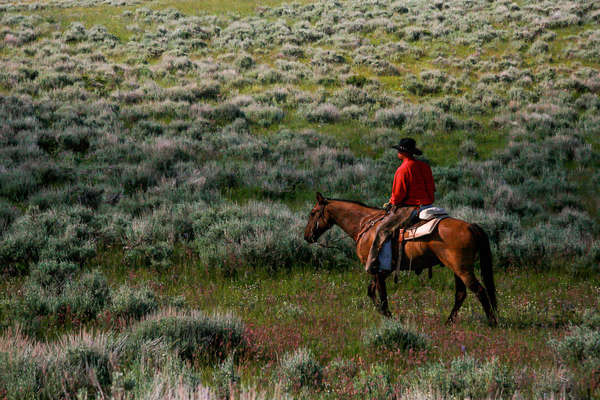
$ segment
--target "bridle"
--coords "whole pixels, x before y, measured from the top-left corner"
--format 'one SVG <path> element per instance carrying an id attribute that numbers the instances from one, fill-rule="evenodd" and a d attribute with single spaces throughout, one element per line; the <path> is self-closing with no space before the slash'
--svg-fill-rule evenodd
<path id="1" fill-rule="evenodd" d="M 320 209 L 319 213 L 317 217 L 315 229 L 319 230 L 319 223 L 320 219 L 326 217 L 324 216 L 325 206 L 324 206 Z"/>
<path id="2" fill-rule="evenodd" d="M 315 230 L 318 230 L 320 226 L 320 219 L 325 219 L 325 214 L 324 216 L 326 206 L 323 206 L 319 211 L 316 217 L 317 218 L 315 226 Z M 344 249 L 340 247 L 336 246 L 332 246 L 327 244 L 320 243 L 316 240 L 315 239 L 315 243 L 319 246 L 323 248 L 334 249 L 342 251 L 344 251 Z M 334 244 L 340 242 L 346 238 L 344 237 L 337 238 L 339 239 L 333 241 Z"/>
<path id="3" fill-rule="evenodd" d="M 358 243 L 364 235 L 367 232 L 376 224 L 382 220 L 387 214 L 386 214 L 372 218 L 363 223 L 361 228 L 355 240 L 356 243 Z M 318 230 L 320 226 L 319 223 L 321 218 L 325 218 L 324 211 L 325 213 L 325 205 L 319 211 L 317 217 L 315 225 L 315 230 Z M 328 246 L 320 243 L 315 240 L 315 243 L 322 247 L 329 248 L 338 248 L 336 247 Z M 343 239 L 336 240 L 335 242 L 338 242 Z"/>

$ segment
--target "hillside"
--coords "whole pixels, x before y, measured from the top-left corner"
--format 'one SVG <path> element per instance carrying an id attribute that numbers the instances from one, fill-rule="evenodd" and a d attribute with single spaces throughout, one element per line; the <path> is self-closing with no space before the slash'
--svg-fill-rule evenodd
<path id="1" fill-rule="evenodd" d="M 0 398 L 112 395 L 119 398 L 224 396 L 231 388 L 243 396 L 333 398 L 448 397 L 600 397 L 599 311 L 600 215 L 600 4 L 590 1 L 306 1 L 298 3 L 171 0 L 0 0 L 0 270 L 3 275 L 0 294 Z M 454 280 L 448 269 L 435 268 L 433 280 L 405 273 L 389 290 L 396 322 L 382 322 L 364 294 L 368 279 L 357 262 L 352 242 L 337 228 L 321 239 L 332 247 L 309 245 L 301 236 L 316 193 L 378 205 L 388 200 L 397 160 L 390 146 L 406 135 L 416 139 L 435 175 L 437 202 L 454 216 L 483 226 L 491 239 L 500 305 L 500 328 L 488 329 L 473 295 L 469 297 L 455 326 L 441 326 L 453 302 Z M 42 378 L 49 366 L 60 372 Z"/>

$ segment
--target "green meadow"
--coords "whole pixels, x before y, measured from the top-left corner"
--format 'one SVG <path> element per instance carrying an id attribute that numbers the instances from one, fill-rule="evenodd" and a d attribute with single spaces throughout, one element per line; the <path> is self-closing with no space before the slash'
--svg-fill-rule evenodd
<path id="1" fill-rule="evenodd" d="M 600 397 L 600 218 L 600 5 L 588 0 L 515 1 L 333 0 L 320 1 L 64 0 L 1 1 L 0 6 L 0 391 L 0 399 L 289 399 L 470 399 L 497 398 L 591 399 Z M 490 237 L 499 305 L 499 327 L 489 328 L 479 302 L 470 292 L 454 325 L 444 325 L 454 301 L 454 276 L 444 265 L 434 268 L 432 277 L 402 271 L 387 283 L 392 319 L 381 317 L 367 296 L 369 277 L 358 262 L 352 240 L 336 227 L 311 246 L 302 237 L 316 194 L 380 205 L 387 201 L 398 161 L 390 147 L 404 137 L 413 137 L 431 165 L 436 183 L 436 203 L 455 217 L 481 225 Z"/>

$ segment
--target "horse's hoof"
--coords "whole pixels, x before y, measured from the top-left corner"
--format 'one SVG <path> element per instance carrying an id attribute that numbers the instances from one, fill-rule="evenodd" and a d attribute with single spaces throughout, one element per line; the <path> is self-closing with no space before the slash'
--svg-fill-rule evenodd
<path id="1" fill-rule="evenodd" d="M 379 313 L 385 317 L 389 317 L 388 318 L 392 316 L 391 311 L 390 313 L 389 309 L 382 308 L 379 304 L 376 308 Z"/>
<path id="2" fill-rule="evenodd" d="M 372 266 L 366 269 L 365 270 L 366 273 L 372 275 L 377 275 L 379 273 L 379 269 L 378 266 Z"/>

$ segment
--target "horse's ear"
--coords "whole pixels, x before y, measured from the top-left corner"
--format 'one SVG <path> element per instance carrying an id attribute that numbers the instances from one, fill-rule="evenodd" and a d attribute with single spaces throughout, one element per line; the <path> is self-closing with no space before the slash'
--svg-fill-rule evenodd
<path id="1" fill-rule="evenodd" d="M 325 198 L 324 198 L 320 192 L 317 192 L 316 197 L 317 202 L 320 204 L 325 204 L 327 202 Z"/>

